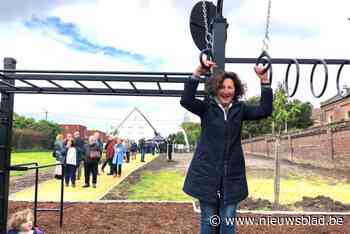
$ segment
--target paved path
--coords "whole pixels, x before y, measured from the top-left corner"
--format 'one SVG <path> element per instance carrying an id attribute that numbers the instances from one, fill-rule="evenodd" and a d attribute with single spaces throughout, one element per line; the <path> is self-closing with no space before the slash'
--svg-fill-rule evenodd
<path id="1" fill-rule="evenodd" d="M 107 173 L 108 170 L 105 169 L 105 173 L 101 173 L 98 177 L 97 188 L 82 188 L 83 182 L 83 178 L 77 181 L 75 189 L 70 186 L 64 188 L 64 201 L 92 201 L 99 200 L 115 186 L 120 183 L 123 179 L 135 170 L 145 165 L 157 157 L 149 154 L 145 156 L 146 162 L 141 164 L 139 156 L 135 160 L 130 163 L 124 163 L 122 171 L 122 177 L 118 177 L 108 176 Z M 38 194 L 38 201 L 60 201 L 60 190 L 61 180 L 51 179 L 44 182 L 39 185 Z M 30 187 L 10 195 L 10 200 L 32 201 L 34 196 L 34 186 Z"/>

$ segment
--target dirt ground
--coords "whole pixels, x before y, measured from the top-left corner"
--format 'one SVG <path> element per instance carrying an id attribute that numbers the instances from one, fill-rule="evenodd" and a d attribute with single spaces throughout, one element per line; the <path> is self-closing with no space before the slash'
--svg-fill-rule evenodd
<path id="1" fill-rule="evenodd" d="M 64 210 L 64 224 L 62 229 L 59 228 L 59 213 L 47 212 L 38 212 L 38 224 L 47 234 L 56 233 L 150 233 L 179 233 L 183 234 L 190 233 L 199 233 L 199 214 L 194 212 L 192 204 L 188 203 L 128 203 L 120 202 L 116 203 L 105 201 L 109 203 L 66 203 Z M 237 233 L 299 233 L 303 234 L 320 233 L 350 233 L 350 216 L 334 216 L 329 220 L 338 221 L 339 225 L 327 224 L 323 225 L 312 223 L 314 225 L 297 224 L 271 225 L 243 224 L 237 224 Z M 191 157 L 187 154 L 175 154 L 173 162 L 167 162 L 164 157 L 160 157 L 130 175 L 122 184 L 128 185 L 138 183 L 141 174 L 146 170 L 157 171 L 165 169 L 177 170 L 185 174 Z M 302 201 L 295 205 L 307 210 L 311 209 L 319 211 L 350 211 L 350 206 L 334 201 L 327 197 L 320 196 L 315 198 L 304 197 Z M 344 179 L 346 175 L 339 173 L 328 173 L 322 169 L 308 167 L 296 165 L 286 162 L 281 164 L 290 170 L 296 170 L 302 172 L 328 175 L 337 179 Z M 256 169 L 271 171 L 272 160 L 259 157 L 248 157 L 246 161 L 248 171 Z M 257 210 L 263 207 L 272 209 L 272 205 L 269 201 L 262 199 L 253 200 L 249 198 L 239 204 L 241 210 Z M 11 192 L 30 186 L 34 183 L 32 176 L 28 176 L 11 179 Z M 103 198 L 109 200 L 127 200 L 128 186 L 118 186 L 119 189 L 115 189 Z M 261 218 L 271 220 L 279 220 L 287 215 L 278 214 L 274 215 L 268 215 L 248 213 L 238 213 L 239 218 L 259 220 Z M 9 214 L 15 213 L 15 211 L 33 207 L 33 203 L 10 201 Z M 58 203 L 40 203 L 39 208 L 58 208 Z M 317 221 L 330 218 L 330 216 L 313 216 L 304 215 L 305 220 L 310 217 Z M 39 176 L 42 181 L 52 178 L 52 171 Z M 301 219 L 301 216 L 289 215 L 287 216 Z M 290 210 L 286 207 L 279 207 L 279 210 Z"/>
<path id="2" fill-rule="evenodd" d="M 305 211 L 343 212 L 350 212 L 350 204 L 344 204 L 338 201 L 335 201 L 328 197 L 324 196 L 318 196 L 314 198 L 304 197 L 301 201 L 288 205 L 281 205 L 275 208 L 269 200 L 263 199 L 256 199 L 248 198 L 240 203 L 240 209 L 249 210 L 260 210 L 264 209 L 290 211 L 295 207 L 300 208 Z M 187 170 L 191 155 L 187 154 L 174 154 L 174 161 L 168 162 L 165 157 L 160 156 L 144 167 L 135 171 L 123 181 L 120 185 L 115 188 L 102 199 L 105 200 L 127 200 L 130 186 L 137 183 L 140 179 L 141 174 L 145 171 L 151 171 L 155 172 L 161 170 L 169 169 L 178 171 L 185 174 Z M 315 168 L 305 165 L 292 164 L 292 163 L 284 161 L 282 164 L 283 170 L 281 170 L 283 176 L 287 176 L 288 171 L 292 171 L 295 173 L 306 176 L 311 174 L 316 175 L 323 175 L 328 177 L 326 178 L 343 179 L 347 176 L 342 173 L 331 172 L 333 173 L 327 173 L 328 169 Z M 254 170 L 254 173 L 261 173 L 261 176 L 270 176 L 273 172 L 273 160 L 258 156 L 250 156 L 246 158 L 247 174 Z"/>
<path id="3" fill-rule="evenodd" d="M 47 212 L 38 214 L 38 223 L 43 230 L 48 234 L 60 233 L 61 234 L 96 233 L 149 234 L 168 234 L 177 233 L 181 234 L 194 233 L 199 233 L 199 214 L 195 213 L 191 204 L 177 203 L 105 203 L 73 203 L 65 205 L 64 212 L 64 222 L 62 230 L 59 227 L 59 217 L 58 213 Z M 247 225 L 242 223 L 237 226 L 237 233 L 261 234 L 265 233 L 274 234 L 286 233 L 305 234 L 321 233 L 324 234 L 343 234 L 350 233 L 350 216 L 335 216 L 331 218 L 327 216 L 322 217 L 318 216 L 304 216 L 304 220 L 315 220 L 309 225 L 303 220 L 304 225 L 298 224 L 290 225 L 277 225 L 277 219 L 282 220 L 283 215 L 263 215 L 247 214 L 246 213 L 237 215 L 243 219 L 255 219 L 254 224 Z M 10 202 L 9 211 L 10 214 L 17 210 L 32 207 L 32 203 L 22 202 Z M 55 208 L 59 204 L 51 203 L 40 203 L 40 208 Z M 255 223 L 260 219 L 269 220 L 276 220 L 274 221 L 266 221 L 274 224 L 266 225 L 259 225 Z M 336 221 L 338 225 L 330 225 L 335 223 L 325 221 L 324 225 L 314 225 L 322 219 Z M 292 217 L 301 219 L 301 216 L 287 216 Z"/>

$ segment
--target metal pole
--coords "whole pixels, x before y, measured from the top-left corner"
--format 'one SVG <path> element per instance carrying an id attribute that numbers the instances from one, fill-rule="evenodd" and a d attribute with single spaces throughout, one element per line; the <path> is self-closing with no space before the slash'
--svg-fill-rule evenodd
<path id="1" fill-rule="evenodd" d="M 217 13 L 216 11 L 217 17 L 222 18 L 223 18 L 222 12 L 223 6 L 223 0 L 218 0 L 217 3 Z"/>
<path id="2" fill-rule="evenodd" d="M 10 166 L 11 150 L 12 124 L 13 113 L 14 99 L 14 94 L 7 93 L 3 92 L 5 93 L 1 93 L 0 114 L 0 186 L 0 233 L 6 233 L 7 224 L 8 208 L 9 184 L 10 174 L 9 170 Z M 4 58 L 4 69 L 12 70 L 16 69 L 16 60 L 12 58 Z M 14 80 L 2 79 L 6 82 L 14 86 Z"/>
<path id="3" fill-rule="evenodd" d="M 63 204 L 64 200 L 64 174 L 65 176 L 64 170 L 63 163 L 61 167 L 62 168 L 62 172 L 61 175 L 62 173 L 61 184 L 61 194 L 60 209 L 60 225 L 61 229 L 63 225 L 63 212 L 64 206 L 63 208 L 64 202 Z"/>
<path id="4" fill-rule="evenodd" d="M 226 37 L 226 33 L 227 23 L 226 19 L 221 16 L 216 16 L 213 23 L 213 48 L 214 60 L 217 64 L 217 68 L 213 70 L 215 75 L 219 70 L 225 70 L 225 53 Z"/>
<path id="5" fill-rule="evenodd" d="M 35 170 L 35 186 L 34 203 L 34 227 L 38 226 L 37 225 L 37 206 L 38 200 L 37 202 L 38 198 L 38 183 L 39 175 L 38 177 L 39 171 L 39 170 L 37 167 Z"/>

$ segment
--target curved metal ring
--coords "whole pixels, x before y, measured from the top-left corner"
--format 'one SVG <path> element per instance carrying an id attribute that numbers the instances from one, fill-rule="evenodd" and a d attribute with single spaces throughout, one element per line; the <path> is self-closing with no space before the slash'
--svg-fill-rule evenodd
<path id="1" fill-rule="evenodd" d="M 340 85 L 340 78 L 342 70 L 345 65 L 350 63 L 350 61 L 349 60 L 345 60 L 341 65 L 339 68 L 337 73 L 336 84 L 338 95 L 343 96 L 342 92 L 341 94 Z"/>
<path id="2" fill-rule="evenodd" d="M 260 63 L 261 64 L 265 65 L 267 62 L 267 66 L 263 69 L 262 74 L 266 73 L 270 68 L 272 64 L 271 58 L 269 54 L 268 55 L 267 51 L 263 50 L 259 57 L 257 58 L 255 66 L 256 65 L 257 67 Z M 272 81 L 271 82 L 272 84 Z"/>
<path id="3" fill-rule="evenodd" d="M 310 82 L 311 91 L 314 97 L 319 98 L 323 95 L 326 89 L 328 82 L 328 68 L 326 63 L 323 59 L 319 59 L 313 66 L 311 73 Z M 313 80 L 314 72 L 318 64 L 319 64 L 322 63 L 324 67 L 325 75 L 325 80 L 323 88 L 320 94 L 316 96 L 313 85 Z"/>
<path id="4" fill-rule="evenodd" d="M 300 67 L 299 62 L 295 59 L 291 59 L 291 63 L 288 64 L 285 77 L 285 87 L 288 97 L 293 97 L 295 94 L 297 90 L 299 82 L 300 74 Z M 290 95 L 289 93 L 288 84 L 288 80 L 290 68 L 293 63 L 295 64 L 296 68 L 296 80 L 294 88 L 292 93 Z"/>
<path id="5" fill-rule="evenodd" d="M 213 59 L 213 54 L 211 50 L 212 49 L 206 48 L 208 49 L 205 49 L 200 52 L 199 59 L 201 64 L 204 68 L 209 70 L 211 68 L 209 67 L 204 63 L 203 59 L 203 55 L 207 55 L 207 58 L 212 61 Z"/>

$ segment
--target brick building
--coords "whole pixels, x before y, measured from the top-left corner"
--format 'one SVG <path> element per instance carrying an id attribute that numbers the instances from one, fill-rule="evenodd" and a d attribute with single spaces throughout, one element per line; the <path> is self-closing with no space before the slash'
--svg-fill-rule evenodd
<path id="1" fill-rule="evenodd" d="M 64 136 L 64 137 L 69 133 L 73 134 L 75 131 L 79 131 L 81 137 L 84 138 L 88 135 L 87 132 L 88 131 L 86 127 L 86 126 L 74 124 L 61 124 L 60 126 L 62 130 L 61 134 L 65 135 Z"/>
<path id="2" fill-rule="evenodd" d="M 98 130 L 87 130 L 87 137 L 94 134 L 95 132 L 99 132 L 100 133 L 100 137 L 105 143 L 107 140 L 107 134 L 105 132 Z"/>
<path id="3" fill-rule="evenodd" d="M 87 139 L 91 134 L 92 136 L 95 132 L 99 132 L 102 140 L 105 141 L 107 140 L 107 137 L 105 132 L 98 130 L 88 130 L 86 126 L 74 124 L 61 124 L 60 126 L 62 130 L 61 135 L 62 133 L 65 137 L 68 133 L 72 133 L 72 135 L 75 131 L 79 131 L 80 135 L 83 139 Z"/>
<path id="4" fill-rule="evenodd" d="M 320 126 L 321 124 L 321 108 L 313 108 L 312 111 L 311 118 L 313 121 L 313 126 Z"/>
<path id="5" fill-rule="evenodd" d="M 323 102 L 321 102 L 320 108 L 320 112 L 317 118 L 319 119 L 317 119 L 321 124 L 322 125 L 330 123 L 335 122 L 347 121 L 350 120 L 350 88 L 346 88 L 345 94 L 342 96 L 338 94 L 331 98 Z M 315 114 L 315 116 L 317 112 L 316 110 Z"/>

